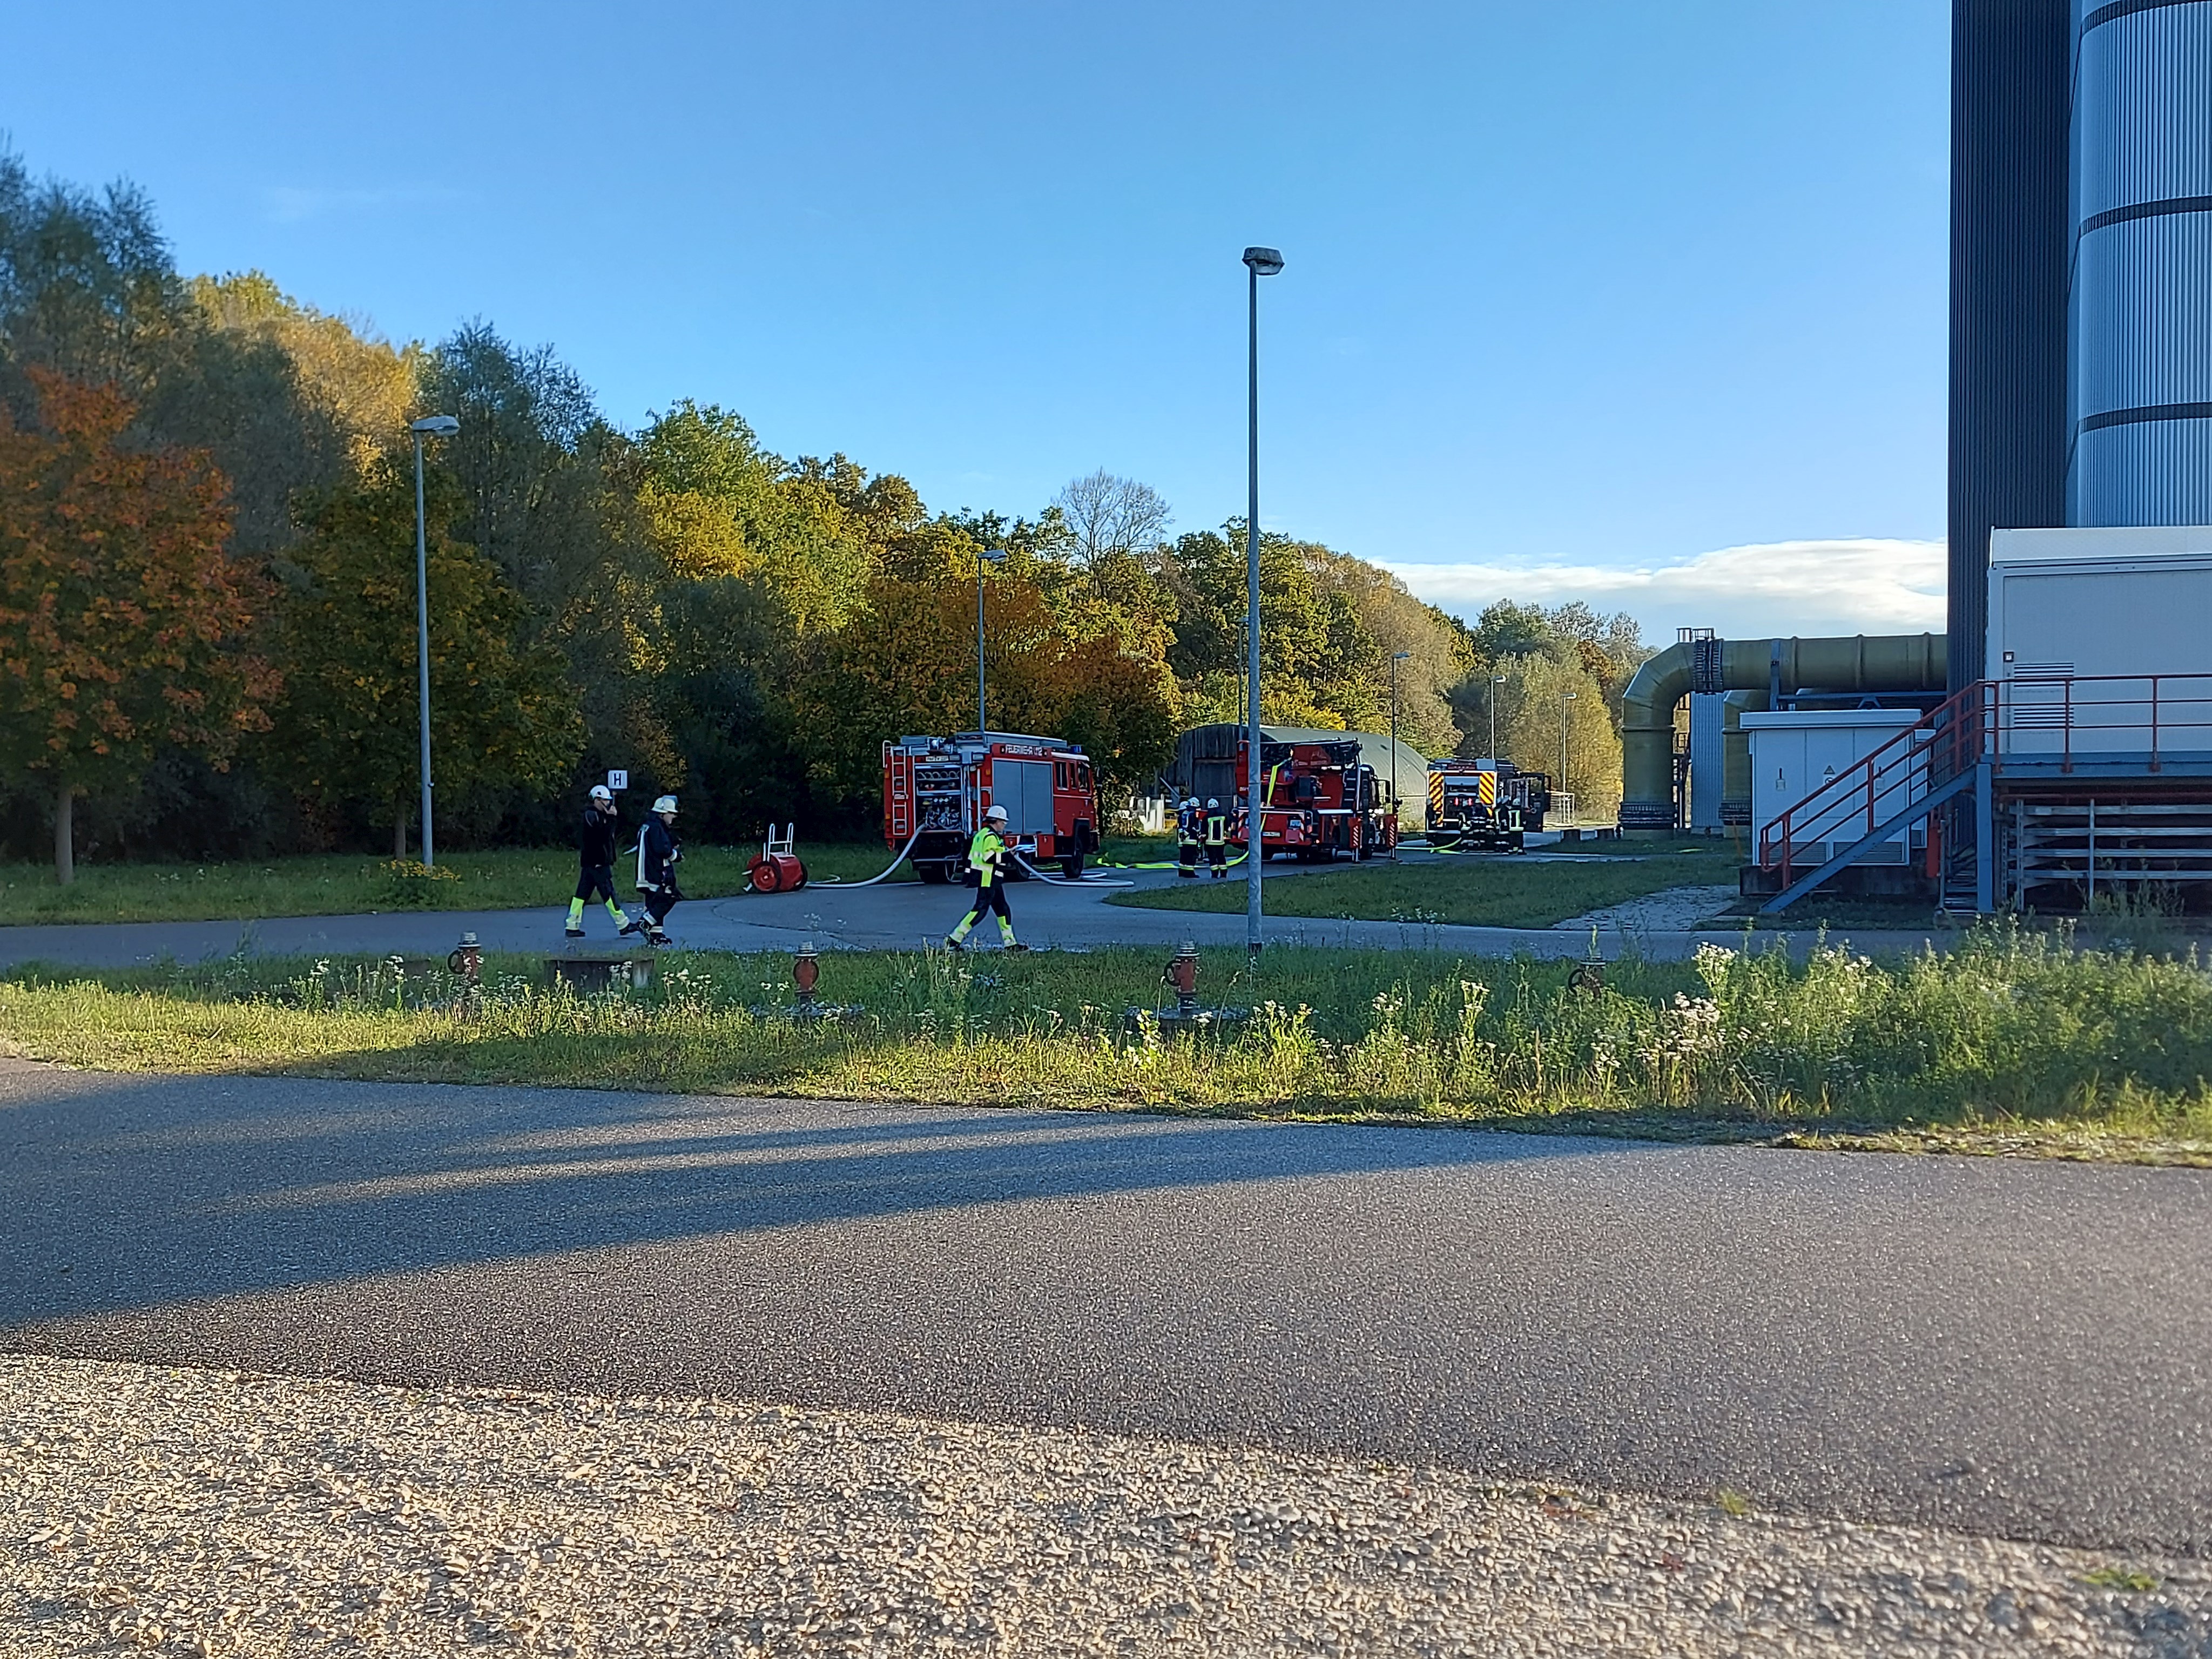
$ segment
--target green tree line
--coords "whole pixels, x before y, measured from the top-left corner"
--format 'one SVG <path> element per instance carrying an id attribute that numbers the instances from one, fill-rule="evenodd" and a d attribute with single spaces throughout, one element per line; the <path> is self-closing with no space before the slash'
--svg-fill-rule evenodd
<path id="1" fill-rule="evenodd" d="M 1026 518 L 929 509 L 906 480 L 847 459 L 778 456 L 734 410 L 686 399 L 623 431 L 550 349 L 522 349 L 480 322 L 433 346 L 398 343 L 288 295 L 264 275 L 183 276 L 143 194 L 34 179 L 19 157 L 0 151 L 0 652 L 21 665 L 0 681 L 0 840 L 15 855 L 203 858 L 407 844 L 416 830 L 415 416 L 456 415 L 460 434 L 428 447 L 426 476 L 434 746 L 441 841 L 456 845 L 563 839 L 580 788 L 609 768 L 626 768 L 641 792 L 680 791 L 694 835 L 737 842 L 787 818 L 817 836 L 866 827 L 876 816 L 882 740 L 973 725 L 976 583 L 985 592 L 993 723 L 1083 744 L 1113 788 L 1146 791 L 1188 725 L 1242 716 L 1245 574 L 1242 523 L 1170 536 L 1170 506 L 1141 483 L 1094 472 Z M 1555 771 L 1563 743 L 1585 800 L 1618 795 L 1617 692 L 1642 653 L 1626 618 L 1503 605 L 1468 625 L 1419 600 L 1375 564 L 1271 532 L 1261 537 L 1264 717 L 1281 723 L 1380 730 L 1395 708 L 1404 740 L 1431 754 L 1486 750 L 1494 708 L 1500 746 L 1521 763 Z M 116 507 L 130 488 L 167 493 L 158 513 Z M 130 658 L 106 683 L 86 664 Z"/>

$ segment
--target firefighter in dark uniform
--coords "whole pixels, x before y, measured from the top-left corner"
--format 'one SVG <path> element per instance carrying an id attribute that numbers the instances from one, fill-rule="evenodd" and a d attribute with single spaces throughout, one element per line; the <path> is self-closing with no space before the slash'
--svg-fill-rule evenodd
<path id="1" fill-rule="evenodd" d="M 1211 877 L 1214 878 L 1225 878 L 1227 872 L 1228 836 L 1229 821 L 1218 799 L 1210 798 L 1206 802 L 1203 825 L 1204 844 Z"/>
<path id="2" fill-rule="evenodd" d="M 1017 941 L 1006 896 L 1002 862 L 1009 851 L 1005 832 L 1010 817 L 1005 808 L 994 805 L 986 811 L 984 823 L 972 838 L 968 860 L 968 871 L 978 890 L 972 909 L 946 938 L 947 949 L 956 951 L 965 951 L 964 940 L 970 930 L 988 914 L 995 913 L 1006 949 L 1019 952 L 1028 948 Z"/>
<path id="3" fill-rule="evenodd" d="M 662 795 L 654 801 L 652 814 L 642 829 L 638 845 L 637 884 L 647 915 L 646 937 L 654 945 L 667 945 L 671 941 L 664 925 L 670 910 L 683 896 L 676 883 L 676 866 L 683 857 L 680 842 L 673 833 L 678 805 L 674 795 Z"/>
<path id="4" fill-rule="evenodd" d="M 1178 878 L 1195 878 L 1200 852 L 1201 825 L 1199 804 L 1195 797 L 1190 797 L 1180 804 L 1177 818 L 1178 853 Z"/>
<path id="5" fill-rule="evenodd" d="M 571 939 L 585 937 L 581 923 L 585 905 L 596 896 L 603 899 L 606 909 L 623 936 L 636 932 L 638 926 L 618 905 L 613 890 L 612 862 L 617 850 L 617 822 L 613 793 L 608 787 L 601 784 L 592 788 L 579 835 L 580 875 L 568 913 L 565 933 Z"/>

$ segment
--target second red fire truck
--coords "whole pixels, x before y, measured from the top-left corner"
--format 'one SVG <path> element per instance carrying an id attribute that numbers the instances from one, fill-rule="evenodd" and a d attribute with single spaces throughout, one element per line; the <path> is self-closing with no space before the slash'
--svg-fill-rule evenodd
<path id="1" fill-rule="evenodd" d="M 1287 855 L 1306 860 L 1326 860 L 1342 852 L 1358 860 L 1395 848 L 1398 817 L 1374 769 L 1360 762 L 1361 744 L 1355 739 L 1319 742 L 1268 742 L 1261 744 L 1262 824 L 1260 840 L 1262 856 Z M 1237 766 L 1237 799 L 1231 825 L 1231 842 L 1240 848 L 1248 845 L 1249 775 L 1245 767 L 1249 746 L 1240 744 Z"/>

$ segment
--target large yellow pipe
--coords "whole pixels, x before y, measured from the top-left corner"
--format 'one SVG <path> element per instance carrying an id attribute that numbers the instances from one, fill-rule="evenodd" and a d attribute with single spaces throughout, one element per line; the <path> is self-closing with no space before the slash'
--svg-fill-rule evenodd
<path id="1" fill-rule="evenodd" d="M 1705 690 L 1764 691 L 1774 685 L 1784 696 L 1814 690 L 1835 693 L 1939 692 L 1947 689 L 1946 639 L 1942 635 L 1719 641 L 1719 683 Z M 1624 830 L 1661 834 L 1674 828 L 1673 769 L 1674 714 L 1677 702 L 1692 689 L 1695 646 L 1684 641 L 1668 647 L 1641 665 L 1623 696 L 1624 793 L 1619 823 Z"/>
<path id="2" fill-rule="evenodd" d="M 1766 691 L 1731 690 L 1724 694 L 1723 724 L 1723 821 L 1727 823 L 1749 823 L 1753 789 L 1748 749 L 1748 736 L 1740 724 L 1743 713 L 1765 710 L 1769 700 Z"/>

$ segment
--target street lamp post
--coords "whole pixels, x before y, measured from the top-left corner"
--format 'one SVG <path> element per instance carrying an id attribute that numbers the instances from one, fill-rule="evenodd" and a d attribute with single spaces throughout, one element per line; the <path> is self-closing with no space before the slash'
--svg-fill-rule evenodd
<path id="1" fill-rule="evenodd" d="M 1559 788 L 1562 793 L 1569 792 L 1568 775 L 1568 704 L 1576 699 L 1578 694 L 1571 691 L 1562 695 L 1560 711 Z"/>
<path id="2" fill-rule="evenodd" d="M 1507 677 L 1502 674 L 1492 676 L 1489 701 L 1490 706 L 1490 757 L 1494 761 L 1498 758 L 1497 724 L 1497 688 L 1505 684 Z"/>
<path id="3" fill-rule="evenodd" d="M 1248 953 L 1256 957 L 1261 948 L 1263 832 L 1264 824 L 1261 713 L 1261 708 L 1260 607 L 1259 407 L 1257 288 L 1259 277 L 1279 273 L 1285 264 L 1279 250 L 1250 246 L 1241 257 L 1248 270 L 1249 404 L 1248 410 L 1249 491 L 1246 546 L 1248 572 L 1247 664 L 1247 733 L 1248 811 L 1246 860 L 1248 871 L 1247 921 Z"/>
<path id="4" fill-rule="evenodd" d="M 1002 549 L 981 549 L 979 552 L 977 581 L 977 607 L 978 732 L 988 732 L 986 687 L 984 570 L 986 566 L 1003 563 L 1008 556 Z"/>
<path id="5" fill-rule="evenodd" d="M 416 477 L 418 608 L 418 670 L 420 731 L 420 832 L 422 862 L 427 868 L 434 865 L 434 846 L 429 689 L 430 684 L 427 589 L 427 535 L 424 499 L 424 441 L 427 436 L 452 437 L 460 430 L 457 417 L 435 414 L 412 422 Z"/>
<path id="6" fill-rule="evenodd" d="M 1391 679 L 1390 742 L 1390 799 L 1394 818 L 1400 805 L 1399 793 L 1398 722 L 1399 714 L 1399 664 L 1413 654 L 1408 651 L 1398 651 L 1390 659 Z"/>

